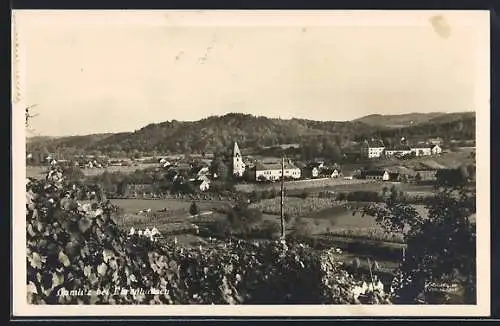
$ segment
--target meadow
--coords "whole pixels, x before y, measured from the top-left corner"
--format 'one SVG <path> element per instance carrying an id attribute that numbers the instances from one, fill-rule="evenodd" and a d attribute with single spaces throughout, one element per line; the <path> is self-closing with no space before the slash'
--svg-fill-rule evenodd
<path id="1" fill-rule="evenodd" d="M 106 171 L 110 173 L 116 172 L 127 173 L 127 174 L 135 172 L 137 170 L 141 170 L 153 167 L 160 166 L 155 163 L 139 163 L 135 166 L 111 166 L 104 168 L 94 168 L 90 169 L 86 168 L 82 168 L 81 170 L 85 176 L 94 176 L 102 174 Z M 38 179 L 45 177 L 47 170 L 47 166 L 26 166 L 26 176 Z"/>
<path id="2" fill-rule="evenodd" d="M 345 180 L 341 178 L 338 179 L 334 178 L 322 178 L 320 179 L 312 179 L 293 181 L 289 181 L 285 182 L 286 189 L 293 190 L 298 189 L 327 188 L 337 186 L 346 186 L 348 185 L 361 187 L 369 183 L 380 183 L 372 180 L 360 180 L 362 179 Z M 280 189 L 280 184 L 279 182 L 276 183 L 266 184 L 248 183 L 235 185 L 236 191 L 246 192 L 259 191 L 275 189 Z"/>

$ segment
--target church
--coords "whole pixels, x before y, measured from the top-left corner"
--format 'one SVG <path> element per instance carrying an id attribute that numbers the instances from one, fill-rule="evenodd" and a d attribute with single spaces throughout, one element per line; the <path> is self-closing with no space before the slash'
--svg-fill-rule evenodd
<path id="1" fill-rule="evenodd" d="M 232 154 L 232 165 L 231 167 L 233 176 L 238 177 L 243 177 L 246 167 L 244 162 L 243 161 L 241 153 L 239 148 L 237 142 L 234 142 L 234 144 Z"/>

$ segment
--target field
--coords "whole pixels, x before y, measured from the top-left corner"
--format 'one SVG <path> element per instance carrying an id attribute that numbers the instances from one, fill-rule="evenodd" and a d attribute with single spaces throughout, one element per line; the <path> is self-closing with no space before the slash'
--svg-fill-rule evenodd
<path id="1" fill-rule="evenodd" d="M 362 180 L 358 179 L 350 180 L 327 178 L 322 179 L 313 179 L 307 180 L 291 181 L 285 182 L 286 189 L 292 190 L 299 189 L 328 188 L 340 186 L 360 186 L 364 185 L 368 183 L 380 183 L 372 180 Z M 246 192 L 259 191 L 275 189 L 280 189 L 280 182 L 272 184 L 240 184 L 236 185 L 236 191 Z"/>
<path id="2" fill-rule="evenodd" d="M 319 198 L 311 197 L 304 199 L 294 197 L 290 197 L 285 199 L 284 205 L 286 214 L 292 217 L 303 216 L 309 215 L 314 212 L 329 208 L 335 205 L 335 201 L 331 199 L 327 198 Z M 259 209 L 264 213 L 269 214 L 273 214 L 277 215 L 280 214 L 280 198 L 275 198 L 273 199 L 269 199 L 263 200 L 259 202 L 251 204 L 250 207 Z"/>
<path id="3" fill-rule="evenodd" d="M 192 201 L 173 199 L 162 199 L 158 200 L 148 199 L 114 199 L 110 201 L 123 209 L 124 213 L 117 217 L 116 223 L 123 229 L 129 229 L 132 227 L 139 229 L 157 227 L 160 232 L 164 234 L 169 234 L 184 235 L 184 238 L 189 239 L 189 244 L 196 243 L 202 239 L 193 240 L 196 229 L 194 222 L 202 221 L 206 222 L 218 217 L 217 214 L 213 214 L 212 208 L 224 206 L 225 202 L 211 201 L 198 201 L 196 203 L 201 214 L 197 217 L 192 217 L 189 212 Z M 139 210 L 151 209 L 151 213 L 143 213 L 139 214 Z"/>
<path id="4" fill-rule="evenodd" d="M 140 170 L 158 166 L 158 164 L 146 163 L 140 163 L 136 166 L 111 166 L 104 168 L 82 169 L 80 170 L 87 176 L 93 176 L 102 174 L 106 171 L 110 173 L 117 172 L 128 173 L 132 173 L 137 170 Z M 44 166 L 26 166 L 26 176 L 39 179 L 44 177 L 48 168 Z"/>

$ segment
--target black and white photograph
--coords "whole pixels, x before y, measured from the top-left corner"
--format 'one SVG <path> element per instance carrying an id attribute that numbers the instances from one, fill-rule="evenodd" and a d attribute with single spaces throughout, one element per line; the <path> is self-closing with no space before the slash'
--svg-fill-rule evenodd
<path id="1" fill-rule="evenodd" d="M 490 310 L 489 87 L 489 15 L 488 11 L 131 11 L 61 11 L 13 10 L 13 136 L 14 140 L 13 307 L 19 314 L 62 315 L 311 316 L 486 316 Z"/>

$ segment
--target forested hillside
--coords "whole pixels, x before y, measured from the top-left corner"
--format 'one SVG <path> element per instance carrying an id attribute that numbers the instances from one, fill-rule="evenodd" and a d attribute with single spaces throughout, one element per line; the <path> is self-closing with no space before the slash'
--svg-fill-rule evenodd
<path id="1" fill-rule="evenodd" d="M 346 147 L 350 141 L 360 141 L 369 137 L 396 138 L 403 136 L 423 139 L 440 136 L 446 139 L 475 139 L 475 114 L 453 114 L 451 119 L 446 119 L 446 115 L 437 117 L 435 122 L 424 122 L 407 127 L 397 128 L 374 126 L 358 121 L 316 121 L 300 119 L 292 119 L 286 120 L 231 113 L 223 116 L 214 116 L 192 122 L 169 121 L 148 125 L 134 132 L 42 139 L 28 142 L 28 151 L 45 151 L 66 150 L 70 152 L 88 151 L 98 151 L 105 154 L 138 152 L 145 153 L 159 152 L 164 153 L 198 153 L 219 151 L 226 148 L 232 141 L 238 141 L 241 148 L 255 148 L 290 143 L 297 143 L 305 147 L 315 145 Z"/>

